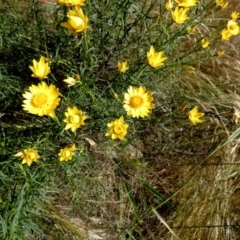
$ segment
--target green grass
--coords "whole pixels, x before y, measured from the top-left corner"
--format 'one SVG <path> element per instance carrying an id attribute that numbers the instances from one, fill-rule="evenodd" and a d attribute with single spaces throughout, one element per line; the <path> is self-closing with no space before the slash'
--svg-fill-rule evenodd
<path id="1" fill-rule="evenodd" d="M 226 42 L 222 41 L 220 33 L 227 23 L 234 7 L 232 2 L 229 12 L 216 6 L 213 2 L 199 0 L 198 5 L 188 10 L 189 20 L 180 25 L 173 22 L 171 13 L 165 9 L 165 2 L 155 0 L 131 1 L 86 1 L 83 11 L 89 17 L 89 27 L 86 32 L 77 35 L 68 33 L 61 23 L 67 21 L 67 8 L 54 2 L 46 4 L 35 1 L 1 1 L 0 10 L 0 150 L 1 155 L 0 168 L 0 239 L 134 239 L 228 239 L 239 238 L 238 224 L 239 156 L 239 124 L 234 122 L 233 115 L 239 108 L 238 76 L 240 71 L 239 60 L 239 35 Z M 59 89 L 61 101 L 55 111 L 57 118 L 33 115 L 23 110 L 23 94 L 32 85 L 36 85 L 41 81 L 32 77 L 30 67 L 34 58 L 39 61 L 40 56 L 48 57 L 51 72 L 45 82 L 53 84 Z M 156 108 L 152 110 L 148 117 L 136 119 L 128 115 L 123 107 L 123 100 L 129 86 L 145 86 L 147 90 L 152 92 Z M 63 121 L 67 107 L 78 106 L 88 117 L 84 125 L 74 133 L 70 130 L 64 130 L 66 125 Z M 125 140 L 113 140 L 105 135 L 108 130 L 107 123 L 124 116 L 125 121 L 129 126 Z M 164 66 L 155 69 L 147 64 L 147 52 L 152 44 L 157 51 L 163 51 L 167 59 Z M 13 155 L 29 148 L 37 149 L 41 159 L 29 167 L 21 163 L 22 159 Z M 204 113 L 204 122 L 194 125 L 188 120 L 188 113 L 195 105 Z M 77 149 L 72 160 L 60 162 L 58 152 L 74 143 Z M 81 83 L 69 87 L 62 81 L 68 76 L 75 77 L 80 74 Z M 127 61 L 130 69 L 125 73 L 119 73 L 117 63 L 121 61 Z M 211 42 L 209 48 L 203 49 L 200 42 L 205 37 Z M 197 29 L 194 35 L 187 34 L 187 28 L 196 25 Z M 224 56 L 218 57 L 219 50 L 225 50 Z M 196 71 L 188 72 L 188 66 L 193 66 Z"/>

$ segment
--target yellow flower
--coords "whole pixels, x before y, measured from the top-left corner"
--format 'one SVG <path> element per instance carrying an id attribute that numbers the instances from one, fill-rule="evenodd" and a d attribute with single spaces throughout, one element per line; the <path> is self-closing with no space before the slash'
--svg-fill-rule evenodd
<path id="1" fill-rule="evenodd" d="M 37 114 L 35 115 L 41 116 L 48 115 L 54 118 L 55 116 L 54 110 L 58 105 L 60 100 L 59 96 L 60 94 L 58 88 L 57 88 L 53 85 L 48 86 L 45 82 L 42 82 L 37 85 L 31 85 L 29 88 L 29 92 L 25 92 L 22 96 L 26 99 L 22 102 L 25 103 L 22 105 L 24 110 L 32 114 Z"/>
<path id="2" fill-rule="evenodd" d="M 64 119 L 64 121 L 66 124 L 65 130 L 67 130 L 71 128 L 71 129 L 74 133 L 78 128 L 86 124 L 84 122 L 87 117 L 84 115 L 82 114 L 84 113 L 75 106 L 72 108 L 68 107 L 68 111 L 66 112 L 65 113 L 66 119 Z"/>
<path id="3" fill-rule="evenodd" d="M 210 42 L 206 39 L 202 39 L 201 42 L 202 48 L 207 48 L 209 46 Z"/>
<path id="4" fill-rule="evenodd" d="M 41 80 L 45 78 L 47 78 L 47 76 L 50 72 L 50 68 L 48 63 L 44 61 L 46 60 L 45 59 L 42 55 L 38 63 L 34 58 L 33 61 L 33 66 L 29 66 L 29 67 L 32 71 L 34 73 L 30 76 L 37 78 L 39 78 Z"/>
<path id="5" fill-rule="evenodd" d="M 127 133 L 128 124 L 125 124 L 123 115 L 120 118 L 107 124 L 108 128 L 109 126 L 109 130 L 106 134 L 106 136 L 111 136 L 112 139 L 117 139 L 124 140 L 124 138 Z"/>
<path id="6" fill-rule="evenodd" d="M 239 12 L 234 11 L 233 13 L 232 11 L 231 17 L 233 20 L 237 20 L 239 17 Z"/>
<path id="7" fill-rule="evenodd" d="M 153 101 L 152 93 L 151 92 L 147 92 L 145 87 L 141 86 L 137 88 L 138 87 L 134 87 L 131 86 L 128 88 L 128 92 L 124 94 L 124 106 L 123 106 L 127 112 L 127 115 L 131 115 L 134 118 L 145 117 L 149 115 L 150 111 L 150 110 L 155 108 L 155 104 L 151 102 Z"/>
<path id="8" fill-rule="evenodd" d="M 149 51 L 147 53 L 147 57 L 148 63 L 151 67 L 156 68 L 157 68 L 164 65 L 163 61 L 167 60 L 167 57 L 164 57 L 164 53 L 163 51 L 159 52 L 155 52 L 155 50 L 153 46 L 151 46 Z"/>
<path id="9" fill-rule="evenodd" d="M 237 124 L 238 124 L 240 117 L 240 111 L 239 110 L 235 110 L 235 112 L 234 112 L 232 117 L 236 125 Z"/>
<path id="10" fill-rule="evenodd" d="M 76 147 L 75 148 L 75 144 L 72 144 L 71 147 L 67 148 L 65 148 L 61 149 L 59 154 L 57 155 L 60 157 L 60 161 L 66 161 L 66 162 L 73 159 L 71 158 L 74 156 L 74 152 Z"/>
<path id="11" fill-rule="evenodd" d="M 57 0 L 57 3 L 60 4 L 64 4 L 68 7 L 79 5 L 80 6 L 85 6 L 85 0 Z"/>
<path id="12" fill-rule="evenodd" d="M 71 33 L 80 33 L 86 31 L 86 30 L 88 27 L 88 17 L 84 15 L 82 9 L 77 7 L 76 6 L 74 10 L 70 10 L 67 12 L 68 22 L 65 22 L 61 23 L 61 26 L 68 28 L 70 34 Z"/>
<path id="13" fill-rule="evenodd" d="M 175 0 L 178 4 L 179 7 L 186 7 L 184 8 L 196 6 L 198 0 Z"/>
<path id="14" fill-rule="evenodd" d="M 234 20 L 229 20 L 227 24 L 227 28 L 229 32 L 233 35 L 238 35 L 240 31 L 238 23 Z"/>
<path id="15" fill-rule="evenodd" d="M 118 99 L 118 94 L 114 92 L 113 95 L 114 98 Z"/>
<path id="16" fill-rule="evenodd" d="M 78 73 L 75 77 L 77 81 L 78 79 L 78 82 L 81 78 L 79 74 Z M 80 80 L 80 82 L 81 82 L 81 81 Z"/>
<path id="17" fill-rule="evenodd" d="M 196 106 L 188 113 L 189 117 L 189 119 L 195 126 L 197 123 L 201 123 L 204 121 L 200 119 L 199 118 L 205 115 L 203 114 L 205 113 L 198 112 L 197 106 Z"/>
<path id="18" fill-rule="evenodd" d="M 216 4 L 221 7 L 224 8 L 226 8 L 228 5 L 228 1 L 222 0 L 216 0 Z"/>
<path id="19" fill-rule="evenodd" d="M 197 26 L 193 26 L 188 28 L 187 27 L 187 31 L 190 35 L 195 33 L 196 27 Z"/>
<path id="20" fill-rule="evenodd" d="M 189 66 L 188 65 L 187 70 L 191 73 L 197 69 L 192 66 Z"/>
<path id="21" fill-rule="evenodd" d="M 226 28 L 222 30 L 221 35 L 222 36 L 222 40 L 229 40 L 232 35 L 230 31 Z"/>
<path id="22" fill-rule="evenodd" d="M 223 50 L 217 52 L 219 57 L 222 57 L 220 56 L 224 55 L 225 51 Z"/>
<path id="23" fill-rule="evenodd" d="M 167 10 L 171 10 L 173 8 L 173 4 L 172 0 L 167 0 L 165 6 L 165 7 Z"/>
<path id="24" fill-rule="evenodd" d="M 76 79 L 75 79 L 71 77 L 67 77 L 67 78 L 63 80 L 66 84 L 67 82 L 68 87 L 74 86 L 76 83 Z"/>
<path id="25" fill-rule="evenodd" d="M 24 149 L 24 150 L 19 152 L 14 155 L 16 157 L 20 157 L 24 160 L 22 160 L 22 164 L 26 164 L 25 163 L 30 167 L 33 162 L 37 162 L 40 157 L 38 154 L 38 151 L 30 148 L 28 149 Z"/>
<path id="26" fill-rule="evenodd" d="M 127 62 L 126 61 L 124 62 L 118 62 L 118 68 L 119 72 L 124 73 L 130 68 L 127 66 Z"/>
<path id="27" fill-rule="evenodd" d="M 174 21 L 178 24 L 182 24 L 188 19 L 190 18 L 186 15 L 186 12 L 190 9 L 188 8 L 182 8 L 176 7 L 174 11 L 170 12 L 172 13 L 172 17 Z"/>

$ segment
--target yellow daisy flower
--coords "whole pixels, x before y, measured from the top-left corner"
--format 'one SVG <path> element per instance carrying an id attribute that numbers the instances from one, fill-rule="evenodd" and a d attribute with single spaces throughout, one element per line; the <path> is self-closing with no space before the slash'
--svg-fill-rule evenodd
<path id="1" fill-rule="evenodd" d="M 73 156 L 74 156 L 74 152 L 76 148 L 75 144 L 72 144 L 69 148 L 65 148 L 61 149 L 59 154 L 57 155 L 60 157 L 60 161 L 66 161 L 66 162 L 70 160 L 72 160 Z"/>
<path id="2" fill-rule="evenodd" d="M 157 68 L 164 65 L 164 63 L 163 62 L 167 60 L 167 57 L 164 57 L 164 53 L 163 51 L 159 52 L 155 52 L 155 50 L 153 46 L 151 46 L 149 51 L 147 53 L 147 60 L 149 65 L 154 68 Z"/>
<path id="3" fill-rule="evenodd" d="M 189 66 L 188 65 L 187 70 L 191 73 L 197 69 L 192 66 Z"/>
<path id="4" fill-rule="evenodd" d="M 80 33 L 85 32 L 88 27 L 88 22 L 89 20 L 87 16 L 85 16 L 81 8 L 75 7 L 75 9 L 74 10 L 70 10 L 67 12 L 68 22 L 65 22 L 61 23 L 61 26 L 68 28 L 70 34 L 71 33 Z"/>
<path id="5" fill-rule="evenodd" d="M 233 35 L 238 35 L 240 31 L 240 29 L 238 23 L 234 20 L 229 20 L 227 24 L 227 28 L 229 32 Z"/>
<path id="6" fill-rule="evenodd" d="M 207 48 L 209 46 L 210 42 L 206 39 L 202 39 L 201 42 L 202 48 Z"/>
<path id="7" fill-rule="evenodd" d="M 228 1 L 222 0 L 216 0 L 216 4 L 221 7 L 224 8 L 226 8 L 228 5 Z"/>
<path id="8" fill-rule="evenodd" d="M 131 115 L 134 118 L 145 117 L 149 115 L 150 111 L 150 110 L 155 108 L 155 104 L 151 102 L 154 100 L 153 99 L 152 94 L 151 92 L 147 92 L 145 87 L 142 86 L 138 87 L 134 87 L 130 86 L 128 89 L 128 92 L 124 94 L 124 106 L 123 106 L 127 112 L 127 115 Z"/>
<path id="9" fill-rule="evenodd" d="M 219 57 L 223 56 L 225 52 L 224 50 L 220 50 L 222 51 L 218 51 L 217 53 Z"/>
<path id="10" fill-rule="evenodd" d="M 190 8 L 180 8 L 177 6 L 174 11 L 171 12 L 173 20 L 178 24 L 183 24 L 186 20 L 190 19 L 189 18 L 186 14 L 189 9 Z"/>
<path id="11" fill-rule="evenodd" d="M 192 7 L 197 5 L 198 0 L 175 0 L 178 4 L 179 7 L 183 7 L 187 8 L 188 7 Z"/>
<path id="12" fill-rule="evenodd" d="M 237 124 L 238 124 L 240 117 L 240 111 L 239 110 L 235 110 L 232 117 L 236 125 Z"/>
<path id="13" fill-rule="evenodd" d="M 76 84 L 77 80 L 75 78 L 71 77 L 67 77 L 67 78 L 63 80 L 68 86 L 69 87 L 74 86 Z"/>
<path id="14" fill-rule="evenodd" d="M 231 17 L 233 20 L 237 20 L 239 17 L 240 13 L 235 11 L 233 13 L 232 11 Z"/>
<path id="15" fill-rule="evenodd" d="M 45 82 L 42 82 L 37 85 L 31 85 L 29 88 L 29 92 L 25 92 L 22 96 L 26 99 L 22 102 L 25 103 L 22 105 L 24 110 L 32 114 L 34 114 L 40 116 L 48 115 L 54 118 L 55 116 L 54 110 L 55 110 L 58 105 L 60 100 L 59 96 L 60 94 L 58 88 L 57 88 L 53 85 L 48 86 Z"/>
<path id="16" fill-rule="evenodd" d="M 167 10 L 171 10 L 173 8 L 173 4 L 172 0 L 167 0 L 165 4 L 166 11 Z"/>
<path id="17" fill-rule="evenodd" d="M 40 157 L 38 154 L 38 151 L 31 148 L 27 149 L 23 149 L 25 150 L 19 152 L 14 155 L 16 157 L 20 157 L 24 160 L 22 160 L 22 164 L 26 164 L 25 163 L 30 167 L 31 166 L 33 162 L 37 162 Z"/>
<path id="18" fill-rule="evenodd" d="M 124 73 L 129 69 L 129 68 L 126 61 L 124 62 L 118 62 L 118 68 L 119 72 Z"/>
<path id="19" fill-rule="evenodd" d="M 124 138 L 127 133 L 128 124 L 125 124 L 123 115 L 120 118 L 113 121 L 107 124 L 108 128 L 109 126 L 109 130 L 106 134 L 106 136 L 111 136 L 112 139 L 117 139 L 124 140 Z"/>
<path id="20" fill-rule="evenodd" d="M 66 112 L 65 113 L 66 119 L 65 117 L 64 121 L 66 124 L 65 130 L 67 130 L 71 128 L 71 129 L 74 133 L 78 128 L 86 124 L 84 122 L 87 117 L 84 115 L 82 114 L 84 113 L 75 106 L 72 108 L 68 107 L 68 111 Z"/>
<path id="21" fill-rule="evenodd" d="M 226 28 L 222 30 L 221 33 L 222 38 L 220 39 L 228 41 L 232 35 L 230 31 Z"/>
<path id="22" fill-rule="evenodd" d="M 188 35 L 189 34 L 191 35 L 194 34 L 196 30 L 196 26 L 194 26 L 187 28 Z"/>
<path id="23" fill-rule="evenodd" d="M 204 121 L 200 119 L 198 119 L 206 114 L 199 112 L 198 111 L 197 106 L 195 106 L 190 112 L 189 110 L 188 117 L 189 115 L 189 119 L 195 126 L 197 123 L 201 123 Z"/>
<path id="24" fill-rule="evenodd" d="M 85 6 L 85 0 L 57 0 L 57 3 L 60 4 L 64 4 L 68 7 L 79 5 L 80 6 Z"/>
<path id="25" fill-rule="evenodd" d="M 47 78 L 47 76 L 50 72 L 49 62 L 45 62 L 45 58 L 42 56 L 41 55 L 39 62 L 37 62 L 34 58 L 33 61 L 33 66 L 29 66 L 30 70 L 31 69 L 33 73 L 31 76 L 37 78 L 41 79 L 39 80 L 44 80 L 42 79 Z"/>

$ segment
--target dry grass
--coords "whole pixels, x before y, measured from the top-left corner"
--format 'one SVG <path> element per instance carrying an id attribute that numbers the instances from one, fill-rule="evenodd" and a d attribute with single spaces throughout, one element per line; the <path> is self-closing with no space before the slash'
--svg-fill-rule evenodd
<path id="1" fill-rule="evenodd" d="M 173 199 L 180 213 L 175 213 L 171 225 L 172 229 L 180 239 L 216 239 L 220 240 L 227 239 L 240 239 L 239 226 L 239 199 L 237 195 L 239 187 L 239 136 L 210 157 L 202 156 L 197 156 L 189 158 L 192 162 L 193 166 L 183 167 L 178 169 L 178 175 L 175 180 L 181 185 L 187 183 L 184 187 Z M 227 134 L 232 128 L 231 124 L 223 120 L 223 116 L 231 118 L 231 110 L 235 109 L 239 109 L 239 79 L 240 65 L 239 57 L 240 51 L 240 39 L 239 35 L 230 42 L 226 42 L 219 47 L 227 53 L 219 59 L 215 60 L 211 60 L 200 67 L 200 72 L 196 73 L 194 77 L 187 77 L 189 87 L 195 92 L 197 100 L 201 96 L 208 96 L 208 98 L 201 102 L 203 108 L 207 110 L 211 110 L 214 116 L 220 116 L 220 120 L 213 117 L 213 121 L 215 126 L 215 133 L 221 128 L 225 129 Z M 212 145 L 209 146 L 208 153 L 215 150 L 216 146 L 227 136 L 218 138 L 216 133 L 216 139 L 212 138 Z M 240 6 L 238 1 L 232 1 L 229 9 L 225 11 L 226 17 L 230 16 L 231 12 L 238 9 L 236 6 Z M 167 239 L 175 239 L 169 232 Z M 194 164 L 194 161 L 201 162 L 199 165 Z M 203 91 L 211 90 L 208 95 Z"/>

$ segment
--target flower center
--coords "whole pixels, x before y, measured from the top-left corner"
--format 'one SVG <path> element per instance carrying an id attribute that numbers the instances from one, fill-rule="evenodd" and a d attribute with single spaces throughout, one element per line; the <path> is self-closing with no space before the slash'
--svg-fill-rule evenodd
<path id="1" fill-rule="evenodd" d="M 78 115 L 72 115 L 70 118 L 70 122 L 74 124 L 81 122 L 80 121 L 80 116 Z"/>
<path id="2" fill-rule="evenodd" d="M 233 30 L 237 27 L 236 26 L 235 24 L 231 24 L 229 27 L 229 30 Z"/>
<path id="3" fill-rule="evenodd" d="M 143 103 L 143 101 L 142 97 L 138 96 L 133 96 L 135 97 L 131 97 L 130 100 L 130 104 L 129 105 L 133 108 L 139 108 Z"/>
<path id="4" fill-rule="evenodd" d="M 124 131 L 123 130 L 122 126 L 119 125 L 115 125 L 114 127 L 114 131 L 116 134 L 120 134 Z"/>
<path id="5" fill-rule="evenodd" d="M 66 159 L 70 157 L 71 157 L 71 151 L 67 150 L 65 151 L 64 152 L 64 158 L 66 158 Z"/>
<path id="6" fill-rule="evenodd" d="M 42 93 L 37 93 L 39 94 L 35 94 L 32 98 L 32 102 L 31 100 L 33 106 L 36 107 L 41 107 L 47 103 L 48 98 L 46 94 Z"/>
<path id="7" fill-rule="evenodd" d="M 28 161 L 31 161 L 35 159 L 36 157 L 34 152 L 30 152 L 26 153 L 27 154 L 23 157 Z"/>

